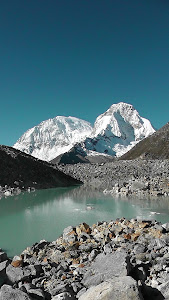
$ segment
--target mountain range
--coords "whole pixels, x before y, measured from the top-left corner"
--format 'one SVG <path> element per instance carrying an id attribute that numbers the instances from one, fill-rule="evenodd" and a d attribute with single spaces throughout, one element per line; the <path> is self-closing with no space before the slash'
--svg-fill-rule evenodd
<path id="1" fill-rule="evenodd" d="M 155 130 L 151 124 L 150 121 L 140 116 L 133 106 L 123 102 L 114 104 L 104 113 L 97 117 L 93 127 L 89 122 L 73 117 L 58 116 L 52 119 L 47 120 L 32 128 L 23 134 L 19 140 L 15 144 L 13 147 L 40 159 L 53 162 L 59 158 L 59 161 L 64 161 L 66 156 L 67 162 L 83 162 L 94 161 L 98 159 L 107 160 L 112 160 L 112 157 L 119 157 L 121 156 L 132 148 L 139 142 L 155 132 Z"/>

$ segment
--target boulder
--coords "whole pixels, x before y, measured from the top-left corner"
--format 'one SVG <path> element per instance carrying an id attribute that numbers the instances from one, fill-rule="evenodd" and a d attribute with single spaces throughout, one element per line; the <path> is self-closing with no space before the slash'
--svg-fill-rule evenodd
<path id="1" fill-rule="evenodd" d="M 0 262 L 2 262 L 8 259 L 7 256 L 8 255 L 4 252 L 0 252 Z"/>
<path id="2" fill-rule="evenodd" d="M 77 236 L 76 232 L 75 232 L 73 227 L 72 226 L 68 226 L 68 227 L 64 229 L 63 234 L 63 240 L 66 242 L 70 243 L 74 243 L 76 240 L 76 236 Z"/>
<path id="3" fill-rule="evenodd" d="M 169 297 L 169 281 L 165 282 L 158 286 L 157 288 L 159 291 L 163 296 L 164 297 L 166 298 Z"/>
<path id="4" fill-rule="evenodd" d="M 22 291 L 18 289 L 13 289 L 11 286 L 7 285 L 3 285 L 0 290 L 0 300 L 31 300 L 31 299 L 27 294 Z"/>
<path id="5" fill-rule="evenodd" d="M 97 256 L 95 260 L 91 264 L 91 265 L 88 270 L 85 274 L 82 282 L 84 286 L 89 287 L 93 285 L 97 285 L 106 280 L 115 277 L 128 275 L 130 270 L 130 266 L 128 254 L 123 250 L 122 250 L 107 254 L 102 253 L 98 255 Z"/>
<path id="6" fill-rule="evenodd" d="M 24 279 L 25 277 L 24 273 L 22 269 L 18 267 L 17 268 L 12 266 L 13 265 L 9 264 L 6 269 L 6 273 L 7 277 L 11 284 L 12 283 L 16 283 Z"/>
<path id="7" fill-rule="evenodd" d="M 87 291 L 80 296 L 79 300 L 131 300 L 143 300 L 143 298 L 140 292 L 139 291 L 137 283 L 132 277 L 128 276 L 124 276 L 120 277 L 115 277 L 112 279 L 105 281 L 100 284 L 99 285 L 90 287 Z"/>

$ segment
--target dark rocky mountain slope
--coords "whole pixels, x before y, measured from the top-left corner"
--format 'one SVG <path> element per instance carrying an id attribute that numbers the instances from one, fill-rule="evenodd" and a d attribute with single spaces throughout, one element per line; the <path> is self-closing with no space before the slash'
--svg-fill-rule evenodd
<path id="1" fill-rule="evenodd" d="M 150 136 L 146 138 L 140 142 L 138 144 L 125 154 L 118 159 L 122 160 L 130 160 L 139 158 L 146 159 L 169 159 L 169 121 L 167 124 Z"/>
<path id="2" fill-rule="evenodd" d="M 13 148 L 8 146 L 0 145 L 0 180 L 1 192 L 4 188 L 6 191 L 9 187 L 11 188 L 26 189 L 30 187 L 32 188 L 41 189 L 47 188 L 62 187 L 70 186 L 79 184 L 80 182 L 73 178 L 64 174 L 50 164 L 46 162 L 37 159 L 31 156 Z"/>
<path id="3" fill-rule="evenodd" d="M 101 163 L 110 162 L 114 160 L 114 157 L 110 156 L 111 155 L 106 155 L 102 153 L 95 153 L 95 155 L 91 155 L 91 153 L 87 155 L 87 153 L 81 148 L 80 144 L 77 144 L 73 147 L 67 152 L 60 155 L 51 161 L 51 163 L 56 164 L 68 164 L 87 163 Z"/>

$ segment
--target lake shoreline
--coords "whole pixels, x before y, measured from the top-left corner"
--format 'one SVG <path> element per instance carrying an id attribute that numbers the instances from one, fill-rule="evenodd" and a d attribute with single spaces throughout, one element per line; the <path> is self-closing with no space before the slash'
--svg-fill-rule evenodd
<path id="1" fill-rule="evenodd" d="M 108 222 L 99 222 L 91 226 L 85 223 L 75 226 L 69 226 L 64 229 L 62 236 L 55 241 L 49 242 L 43 240 L 25 249 L 19 257 L 15 256 L 12 261 L 7 256 L 2 250 L 0 253 L 0 265 L 1 279 L 0 299 L 11 299 L 11 295 L 16 295 L 17 299 L 63 299 L 73 299 L 86 300 L 93 299 L 101 290 L 106 289 L 112 298 L 118 299 L 130 299 L 131 290 L 134 296 L 132 299 L 165 299 L 169 293 L 169 278 L 168 274 L 169 264 L 169 255 L 168 251 L 169 241 L 169 223 L 163 224 L 157 221 L 130 219 L 121 218 Z M 118 296 L 117 293 L 117 286 L 118 286 Z M 118 285 L 119 281 L 122 285 Z"/>

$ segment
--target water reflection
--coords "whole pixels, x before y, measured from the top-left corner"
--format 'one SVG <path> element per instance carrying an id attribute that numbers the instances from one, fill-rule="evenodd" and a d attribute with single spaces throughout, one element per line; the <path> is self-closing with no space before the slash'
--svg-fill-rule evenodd
<path id="1" fill-rule="evenodd" d="M 42 239 L 51 240 L 55 240 L 63 231 L 66 226 L 79 224 L 81 222 L 85 222 L 91 225 L 99 221 L 105 220 L 109 221 L 120 217 L 133 218 L 137 217 L 149 219 L 155 219 L 159 221 L 166 222 L 169 220 L 169 198 L 158 198 L 140 199 L 135 197 L 133 198 L 115 198 L 82 186 L 81 187 L 71 188 L 62 188 L 46 190 L 36 191 L 33 193 L 25 193 L 14 197 L 2 198 L 0 201 L 0 247 L 7 250 L 9 255 L 19 254 L 23 249 L 37 241 Z M 87 209 L 90 207 L 94 209 Z"/>

